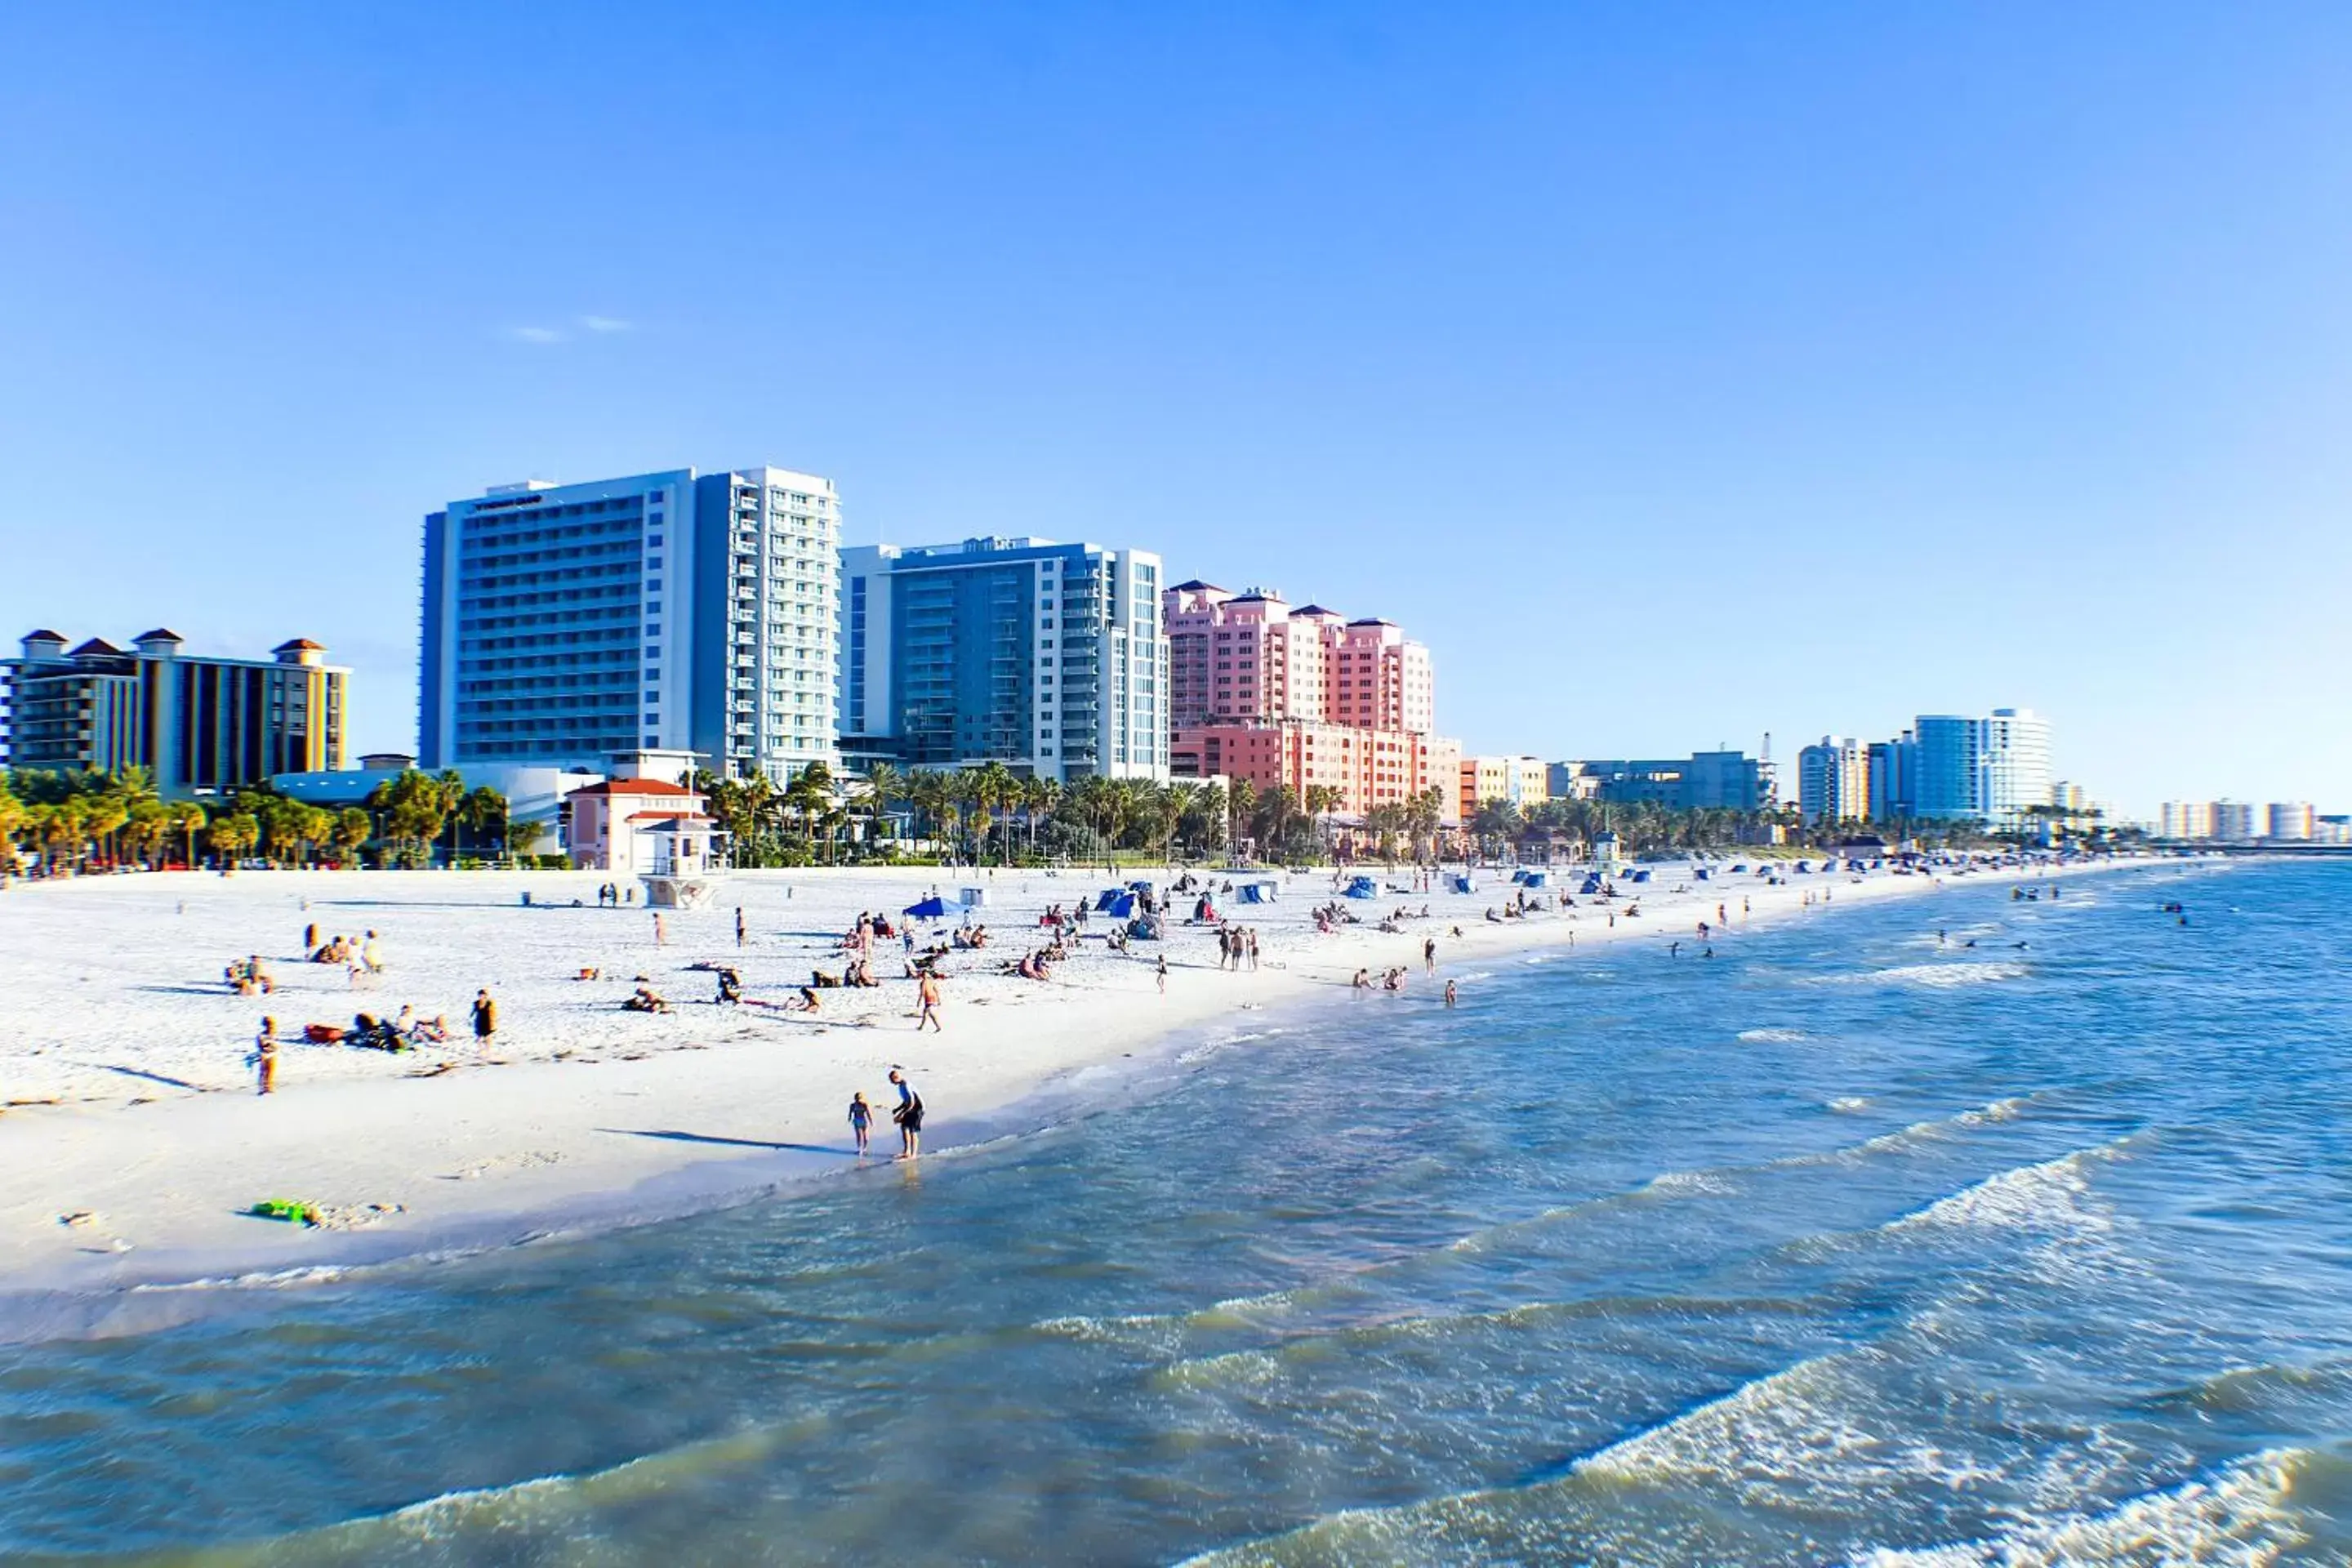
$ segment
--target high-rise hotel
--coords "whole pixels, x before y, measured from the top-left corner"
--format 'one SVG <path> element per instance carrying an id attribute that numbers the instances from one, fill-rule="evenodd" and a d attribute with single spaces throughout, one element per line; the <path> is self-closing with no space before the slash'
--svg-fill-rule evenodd
<path id="1" fill-rule="evenodd" d="M 1247 781 L 1261 790 L 1281 785 L 1300 795 L 1316 784 L 1337 790 L 1339 812 L 1357 816 L 1381 805 L 1402 805 L 1431 788 L 1440 791 L 1442 820 L 1459 816 L 1462 760 L 1459 742 L 1433 736 L 1433 680 L 1428 650 L 1391 623 L 1376 618 L 1349 619 L 1321 605 L 1293 607 L 1270 589 L 1235 593 L 1196 580 L 1167 588 L 1174 772 L 1180 776 L 1223 776 Z"/>
<path id="2" fill-rule="evenodd" d="M 1064 782 L 1089 777 L 1162 779 L 1168 776 L 1167 645 L 1160 620 L 1160 559 L 1148 552 L 1029 538 L 976 538 L 931 547 L 867 546 L 842 552 L 839 603 L 844 629 L 840 679 L 844 745 L 853 759 L 929 769 L 996 763 L 1027 775 Z"/>
<path id="3" fill-rule="evenodd" d="M 566 486 L 535 482 L 499 487 L 428 515 L 425 523 L 419 760 L 426 769 L 490 762 L 602 769 L 613 754 L 645 750 L 696 752 L 698 764 L 730 778 L 763 773 L 780 784 L 813 762 L 836 763 L 838 498 L 827 479 L 765 467 L 701 475 L 689 468 Z"/>

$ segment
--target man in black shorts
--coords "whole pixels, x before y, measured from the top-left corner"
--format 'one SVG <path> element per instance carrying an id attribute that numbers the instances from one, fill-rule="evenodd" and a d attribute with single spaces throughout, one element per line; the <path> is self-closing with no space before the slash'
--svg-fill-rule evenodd
<path id="1" fill-rule="evenodd" d="M 899 1068 L 893 1068 L 887 1079 L 898 1089 L 898 1102 L 893 1112 L 893 1119 L 901 1130 L 902 1150 L 898 1159 L 910 1160 L 919 1156 L 919 1138 L 924 1114 L 923 1100 Z"/>

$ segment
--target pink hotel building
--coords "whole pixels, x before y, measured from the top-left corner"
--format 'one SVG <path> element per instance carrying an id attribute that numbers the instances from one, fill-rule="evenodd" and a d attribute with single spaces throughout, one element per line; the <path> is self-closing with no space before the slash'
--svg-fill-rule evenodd
<path id="1" fill-rule="evenodd" d="M 1457 820 L 1460 742 L 1433 736 L 1433 679 L 1428 650 L 1391 623 L 1372 618 L 1351 621 L 1317 605 L 1294 609 L 1270 590 L 1234 594 L 1197 579 L 1165 590 L 1162 602 L 1169 646 L 1171 771 L 1178 776 L 1244 778 L 1262 790 L 1284 784 L 1303 795 L 1309 785 L 1334 785 L 1340 791 L 1339 813 L 1356 816 L 1436 786 L 1446 823 Z"/>

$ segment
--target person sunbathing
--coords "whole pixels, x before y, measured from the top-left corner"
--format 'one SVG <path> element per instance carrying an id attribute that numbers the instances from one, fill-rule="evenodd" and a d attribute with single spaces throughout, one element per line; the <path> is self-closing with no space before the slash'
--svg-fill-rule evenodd
<path id="1" fill-rule="evenodd" d="M 622 1003 L 624 1009 L 650 1014 L 667 1014 L 672 1010 L 666 1000 L 647 986 L 640 985 L 632 995 Z"/>
<path id="2" fill-rule="evenodd" d="M 841 978 L 827 973 L 821 970 L 813 970 L 811 984 L 816 989 L 828 989 L 840 988 L 843 983 Z"/>
<path id="3" fill-rule="evenodd" d="M 784 1010 L 814 1014 L 821 1011 L 820 1002 L 814 988 L 804 986 L 800 989 L 796 999 L 783 1004 Z"/>

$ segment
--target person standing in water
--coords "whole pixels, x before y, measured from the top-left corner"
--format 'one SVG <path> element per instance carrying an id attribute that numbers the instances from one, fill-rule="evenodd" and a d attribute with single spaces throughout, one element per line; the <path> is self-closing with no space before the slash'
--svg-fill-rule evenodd
<path id="1" fill-rule="evenodd" d="M 892 1117 L 900 1129 L 902 1143 L 899 1160 L 912 1160 L 919 1156 L 919 1137 L 924 1117 L 924 1102 L 900 1069 L 894 1068 L 889 1074 L 889 1080 L 898 1090 L 898 1101 Z"/>
<path id="2" fill-rule="evenodd" d="M 848 1108 L 848 1121 L 853 1129 L 856 1154 L 862 1158 L 868 1154 L 872 1115 L 872 1109 L 862 1091 L 855 1092 Z"/>
<path id="3" fill-rule="evenodd" d="M 1446 1009 L 1453 1009 L 1456 1005 L 1457 995 L 1456 982 L 1450 978 L 1446 982 L 1444 993 L 1444 1005 Z"/>
<path id="4" fill-rule="evenodd" d="M 1423 951 L 1425 972 L 1433 976 L 1435 972 L 1435 966 L 1437 945 L 1435 937 L 1425 938 Z"/>

